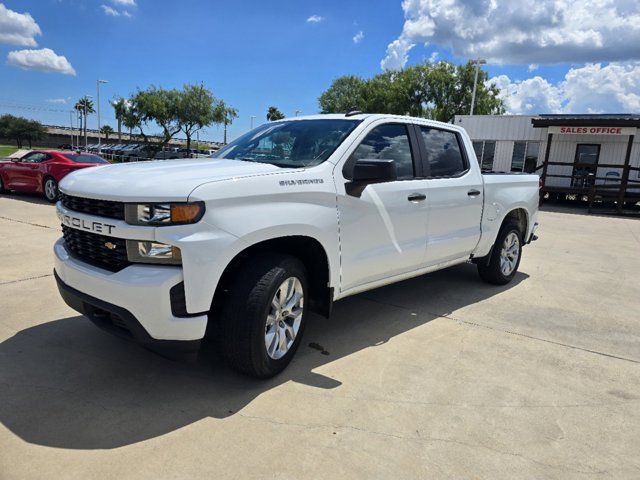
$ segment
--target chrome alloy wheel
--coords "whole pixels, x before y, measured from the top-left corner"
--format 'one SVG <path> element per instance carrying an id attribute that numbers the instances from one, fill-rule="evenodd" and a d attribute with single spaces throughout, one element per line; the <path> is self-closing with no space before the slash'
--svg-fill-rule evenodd
<path id="1" fill-rule="evenodd" d="M 518 236 L 515 232 L 511 232 L 506 237 L 501 248 L 500 261 L 500 267 L 502 274 L 506 277 L 512 274 L 516 267 L 520 254 L 520 242 Z"/>
<path id="2" fill-rule="evenodd" d="M 44 192 L 47 199 L 51 200 L 55 199 L 57 194 L 56 189 L 55 181 L 50 178 L 46 180 L 44 187 Z"/>
<path id="3" fill-rule="evenodd" d="M 271 302 L 270 309 L 267 319 L 265 329 L 265 344 L 267 352 L 270 358 L 277 360 L 283 357 L 289 351 L 295 340 L 301 324 L 303 312 L 304 296 L 302 285 L 299 279 L 295 277 L 288 277 L 280 286 L 276 292 Z"/>

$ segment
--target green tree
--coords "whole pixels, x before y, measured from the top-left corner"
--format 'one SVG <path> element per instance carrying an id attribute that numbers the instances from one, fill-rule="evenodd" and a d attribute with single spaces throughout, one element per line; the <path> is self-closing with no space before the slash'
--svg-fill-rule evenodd
<path id="1" fill-rule="evenodd" d="M 177 114 L 181 130 L 184 132 L 187 140 L 187 148 L 190 152 L 192 135 L 201 129 L 214 123 L 224 123 L 223 111 L 217 108 L 217 102 L 211 91 L 202 85 L 192 85 L 186 84 L 180 93 Z"/>
<path id="2" fill-rule="evenodd" d="M 105 125 L 101 127 L 100 132 L 102 134 L 105 136 L 105 140 L 107 141 L 109 140 L 109 136 L 113 134 L 114 132 L 113 128 L 112 127 L 108 125 Z"/>
<path id="3" fill-rule="evenodd" d="M 138 90 L 131 100 L 131 104 L 134 105 L 141 124 L 152 121 L 162 128 L 163 134 L 162 146 L 166 146 L 176 133 L 177 134 L 181 129 L 181 125 L 178 112 L 180 100 L 180 92 L 175 89 L 168 90 L 152 86 L 145 90 Z"/>
<path id="4" fill-rule="evenodd" d="M 285 116 L 278 108 L 274 106 L 270 106 L 268 109 L 268 113 L 267 113 L 266 117 L 268 121 L 273 121 L 280 120 L 285 118 Z"/>
<path id="5" fill-rule="evenodd" d="M 333 82 L 329 89 L 322 93 L 319 99 L 320 108 L 322 113 L 346 113 L 353 110 L 360 110 L 365 111 L 367 107 L 364 96 L 364 89 L 366 82 L 360 77 L 351 75 L 337 78 Z"/>
<path id="6" fill-rule="evenodd" d="M 83 132 L 86 142 L 87 130 L 87 116 L 90 114 L 95 113 L 93 101 L 87 96 L 84 96 L 75 103 L 74 109 L 81 113 L 81 123 L 80 127 Z"/>
<path id="7" fill-rule="evenodd" d="M 31 149 L 33 142 L 40 140 L 46 135 L 46 130 L 42 124 L 36 120 L 32 120 L 7 114 L 0 117 L 0 137 L 10 138 L 15 140 L 18 148 L 22 148 L 24 140 L 28 142 Z"/>
<path id="8" fill-rule="evenodd" d="M 238 117 L 238 110 L 230 106 L 226 105 L 224 101 L 220 101 L 217 106 L 217 114 L 222 120 L 224 127 L 224 138 L 223 142 L 226 146 L 227 142 L 227 127 L 232 123 L 234 119 Z"/>
<path id="9" fill-rule="evenodd" d="M 118 137 L 118 141 L 122 143 L 122 126 L 123 122 L 128 106 L 127 100 L 121 97 L 118 97 L 113 100 L 111 104 L 114 109 L 115 117 L 117 121 Z"/>
<path id="10" fill-rule="evenodd" d="M 340 113 L 355 109 L 370 113 L 383 113 L 424 117 L 446 122 L 450 122 L 456 114 L 467 114 L 470 109 L 475 67 L 472 63 L 457 65 L 444 61 L 433 64 L 428 62 L 396 71 L 387 71 L 365 80 L 352 76 L 340 77 L 318 98 L 322 113 Z M 487 73 L 481 69 L 478 76 L 475 114 L 501 114 L 505 112 L 504 102 L 498 97 L 499 89 L 494 85 L 487 85 L 488 77 Z"/>

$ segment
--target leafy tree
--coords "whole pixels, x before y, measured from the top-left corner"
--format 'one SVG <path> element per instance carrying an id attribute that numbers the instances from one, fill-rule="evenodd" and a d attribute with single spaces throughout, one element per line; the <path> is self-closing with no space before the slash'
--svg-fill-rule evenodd
<path id="1" fill-rule="evenodd" d="M 353 110 L 366 110 L 366 104 L 364 96 L 364 88 L 366 81 L 357 76 L 350 75 L 337 78 L 333 82 L 330 88 L 320 96 L 319 101 L 322 113 L 346 113 Z"/>
<path id="2" fill-rule="evenodd" d="M 81 113 L 81 123 L 80 127 L 83 132 L 86 142 L 87 130 L 87 116 L 90 114 L 95 113 L 93 101 L 87 96 L 84 96 L 75 103 L 74 109 Z M 82 120 L 84 121 L 82 126 Z"/>
<path id="3" fill-rule="evenodd" d="M 232 123 L 234 119 L 238 117 L 238 110 L 225 104 L 225 101 L 220 101 L 217 106 L 217 115 L 222 118 L 222 122 L 224 126 L 224 138 L 223 142 L 226 146 L 227 142 L 227 127 Z"/>
<path id="4" fill-rule="evenodd" d="M 141 123 L 153 121 L 163 129 L 163 137 L 162 146 L 166 146 L 175 134 L 179 132 L 182 128 L 178 114 L 180 99 L 180 92 L 175 89 L 168 90 L 152 86 L 145 90 L 139 90 L 130 101 L 135 107 Z"/>
<path id="5" fill-rule="evenodd" d="M 114 131 L 112 127 L 108 125 L 105 125 L 101 127 L 100 132 L 101 133 L 106 136 L 105 137 L 106 141 L 110 140 L 109 139 L 109 135 L 111 135 L 115 132 Z"/>
<path id="6" fill-rule="evenodd" d="M 118 137 L 118 141 L 121 142 L 122 140 L 122 126 L 123 122 L 128 106 L 127 100 L 121 97 L 117 97 L 119 98 L 114 99 L 111 104 L 114 109 L 115 117 L 117 121 Z"/>
<path id="7" fill-rule="evenodd" d="M 142 115 L 138 109 L 137 105 L 133 99 L 128 101 L 128 107 L 124 113 L 122 121 L 124 126 L 129 130 L 129 138 L 132 139 L 132 133 L 133 129 L 137 128 L 145 143 L 147 143 L 147 137 L 143 130 L 143 127 L 146 123 L 143 119 Z"/>
<path id="8" fill-rule="evenodd" d="M 340 113 L 355 109 L 370 113 L 383 113 L 424 117 L 446 122 L 450 122 L 456 114 L 467 114 L 470 108 L 475 70 L 475 65 L 470 62 L 461 66 L 443 61 L 433 64 L 428 62 L 397 71 L 387 71 L 366 80 L 353 76 L 340 77 L 318 98 L 322 113 Z M 503 101 L 498 97 L 499 89 L 494 85 L 485 86 L 489 75 L 481 69 L 478 76 L 475 114 L 502 114 L 505 110 Z"/>
<path id="9" fill-rule="evenodd" d="M 270 106 L 266 117 L 268 121 L 273 121 L 280 120 L 285 118 L 285 116 L 278 108 L 274 106 Z"/>
<path id="10" fill-rule="evenodd" d="M 202 85 L 192 85 L 186 84 L 180 93 L 177 114 L 181 130 L 184 132 L 187 140 L 187 148 L 190 152 L 191 144 L 191 139 L 194 133 L 201 129 L 214 123 L 224 123 L 223 111 L 217 108 L 217 102 L 211 91 Z"/>
<path id="11" fill-rule="evenodd" d="M 10 138 L 15 140 L 18 148 L 23 148 L 23 141 L 28 141 L 30 149 L 33 142 L 40 140 L 46 135 L 46 131 L 44 127 L 40 122 L 7 114 L 7 115 L 0 116 L 0 137 Z"/>

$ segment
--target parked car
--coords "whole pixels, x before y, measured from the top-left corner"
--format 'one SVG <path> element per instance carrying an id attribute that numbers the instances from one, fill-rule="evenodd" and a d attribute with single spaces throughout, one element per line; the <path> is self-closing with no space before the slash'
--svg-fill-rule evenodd
<path id="1" fill-rule="evenodd" d="M 58 146 L 59 151 L 60 150 L 73 150 L 73 146 L 70 144 L 62 144 Z"/>
<path id="2" fill-rule="evenodd" d="M 230 366 L 244 373 L 261 378 L 273 376 L 287 367 L 300 343 L 310 311 L 329 316 L 334 300 L 468 261 L 476 263 L 481 279 L 502 286 L 515 278 L 524 246 L 536 238 L 539 177 L 526 174 L 482 174 L 469 136 L 460 126 L 416 118 L 387 115 L 348 114 L 314 116 L 283 120 L 258 127 L 221 149 L 210 161 L 197 159 L 123 165 L 76 172 L 61 183 L 62 198 L 57 207 L 64 235 L 55 245 L 55 279 L 66 303 L 108 331 L 124 336 L 165 354 L 196 354 L 204 340 L 211 341 Z"/>
<path id="3" fill-rule="evenodd" d="M 58 184 L 66 175 L 73 171 L 95 166 L 109 164 L 103 158 L 92 154 L 50 150 L 38 150 L 31 152 L 20 158 L 0 162 L 0 193 L 11 190 L 43 194 L 49 202 L 56 202 L 58 195 Z"/>

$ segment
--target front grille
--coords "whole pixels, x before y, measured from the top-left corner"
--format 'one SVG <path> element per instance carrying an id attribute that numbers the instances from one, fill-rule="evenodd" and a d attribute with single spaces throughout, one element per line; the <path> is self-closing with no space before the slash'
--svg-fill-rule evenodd
<path id="1" fill-rule="evenodd" d="M 63 225 L 63 235 L 67 249 L 72 256 L 86 263 L 114 272 L 118 272 L 132 263 L 128 261 L 126 249 L 126 240 L 118 238 L 100 235 L 71 228 Z M 111 249 L 106 246 L 107 243 L 116 247 Z"/>
<path id="2" fill-rule="evenodd" d="M 121 220 L 125 220 L 125 210 L 124 203 L 113 201 L 92 199 L 67 195 L 63 193 L 60 193 L 60 199 L 64 207 L 74 211 L 98 216 Z"/>

